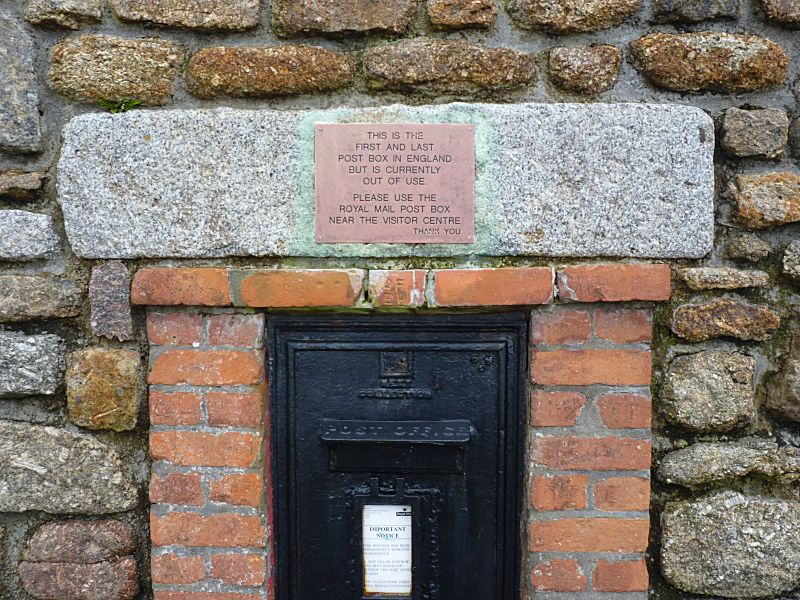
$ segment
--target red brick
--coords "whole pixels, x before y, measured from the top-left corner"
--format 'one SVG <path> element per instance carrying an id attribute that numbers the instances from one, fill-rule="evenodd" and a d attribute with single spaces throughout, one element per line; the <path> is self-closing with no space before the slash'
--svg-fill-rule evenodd
<path id="1" fill-rule="evenodd" d="M 254 554 L 215 554 L 211 556 L 212 578 L 221 580 L 229 584 L 247 586 L 259 586 L 264 583 L 266 572 L 266 561 L 264 555 Z"/>
<path id="2" fill-rule="evenodd" d="M 144 268 L 136 272 L 131 289 L 131 299 L 133 304 L 142 305 L 176 305 L 199 306 L 227 306 L 231 304 L 228 282 L 228 274 L 225 269 L 213 268 Z"/>
<path id="3" fill-rule="evenodd" d="M 153 600 L 263 600 L 263 596 L 259 594 L 234 593 L 222 592 L 204 592 L 190 591 L 186 592 L 164 591 L 154 591 Z"/>
<path id="4" fill-rule="evenodd" d="M 426 270 L 398 270 L 394 271 L 382 270 L 370 270 L 369 275 L 369 297 L 374 306 L 401 307 L 419 307 L 423 305 L 425 288 Z"/>
<path id="5" fill-rule="evenodd" d="M 197 425 L 202 419 L 202 402 L 200 394 L 183 392 L 165 392 L 151 391 L 149 397 L 150 420 L 151 424 L 160 425 Z"/>
<path id="6" fill-rule="evenodd" d="M 651 342 L 652 338 L 652 311 L 644 309 L 620 309 L 616 310 L 598 310 L 595 314 L 595 333 L 597 337 L 618 344 Z"/>
<path id="7" fill-rule="evenodd" d="M 652 420 L 652 404 L 651 399 L 643 395 L 628 393 L 600 395 L 596 400 L 603 422 L 607 427 L 617 429 L 650 429 Z"/>
<path id="8" fill-rule="evenodd" d="M 209 424 L 215 426 L 251 427 L 255 428 L 260 427 L 262 420 L 262 412 L 264 392 L 239 393 L 207 392 L 206 397 L 206 403 Z"/>
<path id="9" fill-rule="evenodd" d="M 644 519 L 580 518 L 533 522 L 530 526 L 529 549 L 533 552 L 551 551 L 556 552 L 616 552 L 623 553 L 644 552 L 648 546 L 649 521 Z"/>
<path id="10" fill-rule="evenodd" d="M 649 385 L 651 381 L 652 357 L 650 351 L 640 350 L 589 349 L 585 350 L 569 350 L 535 351 L 532 358 L 532 374 L 534 382 L 543 385 L 577 385 L 581 386 L 595 384 L 618 385 Z"/>
<path id="11" fill-rule="evenodd" d="M 213 346 L 228 346 L 254 348 L 261 347 L 263 341 L 264 319 L 263 315 L 220 314 L 209 317 L 209 344 Z"/>
<path id="12" fill-rule="evenodd" d="M 199 556 L 188 556 L 184 557 L 172 554 L 166 554 L 158 556 L 151 557 L 151 570 L 153 583 L 166 584 L 189 584 L 205 580 L 205 570 L 203 557 Z"/>
<path id="13" fill-rule="evenodd" d="M 189 512 L 172 512 L 160 517 L 151 512 L 151 539 L 154 546 L 163 546 L 176 545 L 190 547 L 265 547 L 265 531 L 258 517 L 233 514 L 223 514 L 205 515 Z"/>
<path id="14" fill-rule="evenodd" d="M 531 319 L 531 340 L 534 344 L 547 345 L 583 344 L 588 342 L 591 334 L 591 321 L 589 313 L 583 310 L 559 309 L 552 312 L 541 313 L 533 312 Z"/>
<path id="15" fill-rule="evenodd" d="M 549 392 L 535 389 L 531 396 L 531 424 L 538 427 L 561 426 L 573 426 L 586 402 L 586 398 L 583 394 L 571 392 Z"/>
<path id="16" fill-rule="evenodd" d="M 553 270 L 547 266 L 528 268 L 483 269 L 456 269 L 435 271 L 435 303 L 439 306 L 491 306 L 548 304 L 553 298 Z"/>
<path id="17" fill-rule="evenodd" d="M 640 477 L 612 477 L 596 483 L 594 487 L 595 504 L 598 509 L 606 511 L 648 511 L 650 502 L 650 481 Z"/>
<path id="18" fill-rule="evenodd" d="M 577 561 L 569 559 L 552 559 L 538 564 L 532 569 L 532 585 L 536 591 L 577 592 L 586 589 L 586 579 Z"/>
<path id="19" fill-rule="evenodd" d="M 538 510 L 570 510 L 586 508 L 586 498 L 589 479 L 587 475 L 569 475 L 565 476 L 536 476 L 531 479 L 531 505 Z"/>
<path id="20" fill-rule="evenodd" d="M 263 495 L 263 479 L 261 474 L 236 474 L 228 475 L 217 480 L 211 480 L 209 499 L 212 501 L 244 506 L 260 507 Z"/>
<path id="21" fill-rule="evenodd" d="M 630 561 L 622 560 L 613 562 L 601 559 L 596 564 L 592 577 L 592 591 L 607 592 L 626 592 L 647 591 L 649 587 L 649 577 L 647 567 L 644 559 Z"/>
<path id="22" fill-rule="evenodd" d="M 347 270 L 328 269 L 324 270 L 299 270 L 280 269 L 260 271 L 245 277 L 241 285 L 241 293 L 244 304 L 251 307 L 271 307 L 280 308 L 303 307 L 348 307 L 356 304 L 362 294 L 364 271 L 355 269 Z"/>
<path id="23" fill-rule="evenodd" d="M 617 470 L 645 470 L 650 468 L 651 460 L 651 445 L 649 441 L 611 437 L 595 438 L 585 438 L 569 436 L 536 436 L 533 441 L 533 460 L 545 467 L 566 470 L 592 470 L 596 471 Z"/>
<path id="24" fill-rule="evenodd" d="M 665 301 L 670 299 L 671 287 L 670 269 L 668 264 L 634 264 L 612 263 L 614 264 L 588 265 L 567 267 L 558 273 L 558 284 L 559 296 L 563 299 L 585 302 L 652 301 Z"/>
<path id="25" fill-rule="evenodd" d="M 229 432 L 216 435 L 209 433 L 182 431 L 171 431 L 167 432 L 150 432 L 150 455 L 153 460 L 163 460 L 183 466 L 214 466 L 251 467 L 259 456 L 261 444 L 261 436 L 248 433 Z"/>
<path id="26" fill-rule="evenodd" d="M 152 475 L 149 490 L 149 498 L 152 503 L 199 506 L 204 503 L 201 485 L 201 476 L 196 473 L 174 473 L 163 477 Z"/>
<path id="27" fill-rule="evenodd" d="M 202 341 L 202 317 L 196 314 L 178 313 L 157 313 L 149 312 L 146 321 L 147 332 L 150 343 L 154 345 L 165 345 L 188 346 Z"/>
<path id="28" fill-rule="evenodd" d="M 250 385 L 259 383 L 263 378 L 262 359 L 258 353 L 238 350 L 170 350 L 157 355 L 147 381 L 152 384 L 178 385 L 182 384 L 216 386 L 227 385 Z"/>

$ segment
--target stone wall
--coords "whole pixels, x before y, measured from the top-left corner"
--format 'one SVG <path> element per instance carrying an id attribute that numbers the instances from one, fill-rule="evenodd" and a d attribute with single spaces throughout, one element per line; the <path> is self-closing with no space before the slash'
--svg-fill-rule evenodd
<path id="1" fill-rule="evenodd" d="M 527 293 L 528 267 L 550 266 L 562 271 L 553 308 L 532 313 L 532 344 L 537 352 L 579 352 L 610 348 L 641 349 L 652 309 L 653 383 L 538 381 L 533 360 L 532 435 L 624 436 L 642 429 L 649 397 L 653 406 L 652 496 L 646 565 L 653 598 L 788 596 L 800 587 L 800 453 L 800 200 L 798 82 L 800 3 L 796 0 L 408 0 L 226 0 L 3 0 L 0 4 L 0 598 L 152 598 L 154 583 L 167 600 L 242 600 L 250 588 L 267 591 L 259 543 L 245 543 L 247 560 L 235 561 L 226 550 L 201 556 L 185 535 L 162 551 L 159 505 L 191 507 L 177 512 L 263 515 L 263 496 L 243 482 L 228 489 L 225 477 L 254 475 L 266 462 L 262 453 L 244 466 L 186 465 L 167 452 L 188 452 L 186 444 L 148 445 L 148 439 L 195 427 L 216 441 L 231 433 L 259 437 L 262 398 L 235 383 L 215 417 L 209 392 L 182 381 L 154 381 L 151 369 L 172 350 L 202 344 L 232 352 L 259 345 L 210 336 L 258 335 L 264 312 L 290 307 L 373 310 L 427 310 L 437 306 L 535 305 L 551 299 Z M 475 203 L 505 196 L 510 211 L 482 220 L 483 244 L 468 252 L 317 248 L 304 237 L 310 213 L 299 210 L 267 240 L 238 214 L 246 234 L 229 238 L 231 212 L 211 212 L 219 196 L 192 196 L 220 174 L 185 157 L 191 137 L 171 148 L 181 127 L 199 125 L 184 109 L 199 110 L 226 153 L 245 141 L 219 126 L 231 109 L 256 109 L 278 134 L 271 111 L 314 118 L 392 104 L 439 105 L 454 101 L 470 103 L 442 110 L 463 120 L 531 102 L 556 106 L 531 109 L 570 126 L 527 153 L 524 144 L 499 166 L 538 164 L 528 178 L 548 172 L 564 179 L 548 193 L 551 176 L 529 182 L 546 196 L 536 196 L 518 179 L 506 197 L 495 176 L 479 189 Z M 563 517 L 565 527 L 611 506 L 615 517 L 642 521 L 646 466 L 552 464 L 567 493 L 556 497 L 531 466 L 531 533 L 524 587 L 530 598 L 585 597 L 643 591 L 643 545 L 565 549 L 556 543 L 600 530 L 546 533 L 534 523 Z M 619 290 L 649 289 L 653 282 L 613 272 L 612 286 L 570 275 L 566 265 L 606 263 L 613 257 L 670 259 L 672 296 L 632 295 Z M 614 123 L 627 104 L 669 104 L 673 120 L 652 119 L 627 146 L 579 145 L 582 133 L 630 140 L 636 118 Z M 453 303 L 435 289 L 455 269 L 522 267 L 516 276 L 494 278 L 481 293 L 471 278 L 457 286 Z M 253 182 L 280 177 L 291 163 L 278 152 L 273 170 L 236 180 L 232 198 L 263 210 Z M 300 301 L 290 283 L 302 268 L 336 269 L 323 294 L 305 291 Z M 299 202 L 305 202 L 303 138 L 286 136 Z M 515 198 L 529 195 L 572 207 L 563 213 L 516 212 Z M 174 128 L 166 141 L 124 136 L 145 123 Z M 177 183 L 161 197 L 145 187 L 154 170 Z M 639 151 L 656 152 L 676 171 L 651 168 Z M 497 169 L 497 145 L 486 144 L 481 167 Z M 692 113 L 698 137 L 673 137 Z M 508 143 L 538 126 L 509 124 Z M 713 141 L 714 211 L 706 197 Z M 400 107 L 399 113 L 431 116 L 441 109 Z M 354 269 L 369 270 L 365 291 L 355 287 Z M 268 273 L 251 282 L 249 301 L 242 274 Z M 616 428 L 607 419 L 614 406 L 622 411 Z M 236 295 L 231 299 L 227 270 L 234 269 Z M 158 155 L 128 149 L 162 145 Z M 548 216 L 548 230 L 526 227 Z M 698 176 L 679 187 L 676 173 Z M 280 209 L 261 216 L 289 219 Z M 147 310 L 144 305 L 193 306 Z M 164 267 L 180 267 L 165 281 Z M 498 108 L 471 109 L 479 101 Z M 636 301 L 622 308 L 605 302 Z M 138 272 L 132 305 L 130 283 Z"/>

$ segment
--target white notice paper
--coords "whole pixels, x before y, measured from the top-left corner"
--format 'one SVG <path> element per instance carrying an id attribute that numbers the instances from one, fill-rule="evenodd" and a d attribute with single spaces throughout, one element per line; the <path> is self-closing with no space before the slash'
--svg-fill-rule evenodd
<path id="1" fill-rule="evenodd" d="M 365 505 L 363 509 L 363 551 L 364 573 L 364 593 L 403 596 L 410 596 L 412 591 L 412 514 L 410 506 L 396 505 Z"/>

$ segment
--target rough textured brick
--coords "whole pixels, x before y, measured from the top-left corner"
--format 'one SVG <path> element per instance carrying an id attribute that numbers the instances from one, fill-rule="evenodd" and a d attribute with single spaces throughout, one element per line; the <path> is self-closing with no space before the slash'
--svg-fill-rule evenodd
<path id="1" fill-rule="evenodd" d="M 126 266 L 121 261 L 109 261 L 93 267 L 91 273 L 89 292 L 91 311 L 91 317 L 90 324 L 94 335 L 122 341 L 126 341 L 134 339 L 130 298 L 131 276 Z"/>
<path id="2" fill-rule="evenodd" d="M 583 302 L 658 301 L 667 301 L 670 297 L 670 267 L 665 264 L 600 264 L 568 267 L 558 272 L 558 292 L 561 299 Z"/>
<path id="3" fill-rule="evenodd" d="M 236 505 L 257 507 L 261 505 L 264 485 L 262 474 L 253 473 L 235 474 L 225 476 L 220 479 L 210 481 L 210 488 L 209 499 L 215 502 L 221 502 Z"/>
<path id="4" fill-rule="evenodd" d="M 577 94 L 588 95 L 596 95 L 612 88 L 617 80 L 622 59 L 622 50 L 610 45 L 589 45 L 573 47 L 557 47 L 550 50 L 548 64 L 549 75 L 552 82 L 560 89 Z"/>
<path id="5" fill-rule="evenodd" d="M 262 421 L 263 393 L 255 393 L 243 394 L 237 393 L 207 392 L 206 397 L 206 404 L 209 425 L 216 426 L 250 427 L 255 428 L 260 426 Z"/>
<path id="6" fill-rule="evenodd" d="M 20 578 L 27 593 L 34 598 L 41 599 L 67 598 L 76 599 L 101 598 L 111 600 L 132 600 L 139 595 L 139 586 L 136 559 L 130 556 L 109 561 L 89 564 L 73 563 L 39 563 L 21 562 L 18 568 Z"/>
<path id="7" fill-rule="evenodd" d="M 156 356 L 148 380 L 151 384 L 177 385 L 182 384 L 215 386 L 230 385 L 253 385 L 262 381 L 263 371 L 260 357 L 254 352 L 231 350 L 170 350 Z"/>
<path id="8" fill-rule="evenodd" d="M 99 22 L 102 18 L 103 4 L 100 0 L 28 0 L 25 5 L 24 12 L 25 19 L 31 24 L 49 27 L 62 27 L 70 29 L 79 29 L 82 25 Z"/>
<path id="9" fill-rule="evenodd" d="M 131 298 L 134 304 L 149 305 L 227 306 L 231 304 L 227 270 L 215 268 L 146 268 L 138 270 L 133 279 Z"/>
<path id="10" fill-rule="evenodd" d="M 113 519 L 95 520 L 94 521 L 72 519 L 48 522 L 37 530 L 29 540 L 23 554 L 23 560 L 31 562 L 47 562 L 52 563 L 69 562 L 90 564 L 109 560 L 132 554 L 136 551 L 136 542 L 133 528 L 128 524 Z"/>
<path id="11" fill-rule="evenodd" d="M 264 600 L 261 594 L 233 593 L 225 592 L 195 592 L 154 591 L 153 600 Z"/>
<path id="12" fill-rule="evenodd" d="M 124 21 L 142 22 L 169 27 L 181 27 L 204 30 L 231 30 L 236 31 L 255 27 L 259 24 L 260 0 L 203 0 L 199 1 L 173 0 L 111 0 L 110 4 L 115 16 Z"/>
<path id="13" fill-rule="evenodd" d="M 230 432 L 217 435 L 208 433 L 181 431 L 171 431 L 167 432 L 150 432 L 150 455 L 153 460 L 163 460 L 185 466 L 214 466 L 251 467 L 259 455 L 261 444 L 261 436 L 252 434 Z"/>
<path id="14" fill-rule="evenodd" d="M 591 334 L 591 319 L 589 313 L 583 310 L 558 309 L 552 312 L 533 312 L 531 318 L 531 340 L 534 344 L 547 345 L 582 344 L 588 342 Z"/>
<path id="15" fill-rule="evenodd" d="M 587 385 L 596 384 L 619 385 L 649 385 L 651 381 L 652 357 L 650 351 L 636 350 L 617 350 L 592 349 L 588 350 L 570 350 L 534 351 L 532 358 L 532 374 L 534 382 L 543 385 Z"/>
<path id="16" fill-rule="evenodd" d="M 608 511 L 649 511 L 650 499 L 650 481 L 640 477 L 612 477 L 596 483 L 594 487 L 595 504 L 598 509 Z"/>
<path id="17" fill-rule="evenodd" d="M 151 539 L 154 546 L 177 545 L 191 547 L 265 547 L 265 531 L 258 517 L 233 514 L 223 514 L 205 515 L 189 512 L 171 512 L 162 517 L 151 513 Z"/>
<path id="18" fill-rule="evenodd" d="M 530 268 L 487 269 L 456 269 L 435 271 L 434 297 L 436 306 L 490 306 L 546 304 L 553 300 L 553 270 L 548 267 L 534 267 Z"/>
<path id="19" fill-rule="evenodd" d="M 553 559 L 535 565 L 532 571 L 531 578 L 532 584 L 535 590 L 540 591 L 573 592 L 583 591 L 586 587 L 586 579 L 577 561 L 570 559 Z"/>
<path id="20" fill-rule="evenodd" d="M 534 476 L 531 481 L 531 504 L 535 510 L 560 510 L 583 509 L 587 506 L 588 475 L 569 475 L 567 476 Z"/>
<path id="21" fill-rule="evenodd" d="M 536 436 L 533 441 L 532 456 L 534 461 L 545 467 L 566 470 L 646 470 L 650 468 L 651 458 L 651 445 L 649 441 L 643 440 L 611 437 L 597 438 L 585 438 L 570 436 Z"/>
<path id="22" fill-rule="evenodd" d="M 368 295 L 371 302 L 376 306 L 407 307 L 419 307 L 423 305 L 425 288 L 426 270 L 370 270 L 369 275 Z"/>
<path id="23" fill-rule="evenodd" d="M 567 426 L 573 426 L 586 402 L 586 398 L 583 394 L 572 392 L 550 392 L 537 390 L 532 393 L 531 400 L 531 424 L 536 427 Z"/>
<path id="24" fill-rule="evenodd" d="M 205 577 L 205 571 L 204 560 L 202 556 L 180 556 L 173 554 L 165 554 L 151 557 L 151 570 L 153 583 L 164 584 L 188 584 L 203 581 Z"/>
<path id="25" fill-rule="evenodd" d="M 633 428 L 650 429 L 652 419 L 652 402 L 650 398 L 639 394 L 621 393 L 617 394 L 604 394 L 596 399 L 603 423 L 610 428 L 618 429 Z"/>
<path id="26" fill-rule="evenodd" d="M 445 29 L 458 29 L 470 27 L 481 28 L 487 28 L 492 26 L 496 20 L 499 10 L 495 0 L 428 0 L 427 5 L 428 16 L 434 27 Z"/>
<path id="27" fill-rule="evenodd" d="M 650 342 L 652 338 L 652 314 L 651 310 L 627 309 L 617 310 L 600 310 L 595 313 L 595 334 L 599 338 L 620 344 Z"/>
<path id="28" fill-rule="evenodd" d="M 214 554 L 211 558 L 211 577 L 232 585 L 253 586 L 263 585 L 266 572 L 266 561 L 264 556 L 260 554 Z"/>
<path id="29" fill-rule="evenodd" d="M 752 174 L 736 177 L 729 190 L 736 203 L 736 217 L 745 226 L 752 229 L 769 229 L 800 221 L 800 175 L 787 171 Z"/>
<path id="30" fill-rule="evenodd" d="M 156 425 L 197 425 L 202 419 L 202 402 L 200 394 L 184 392 L 165 392 L 151 391 L 149 397 L 150 423 Z"/>
<path id="31" fill-rule="evenodd" d="M 201 343 L 203 324 L 201 315 L 182 313 L 166 313 L 148 312 L 146 322 L 148 338 L 152 345 L 164 345 L 187 346 Z"/>
<path id="32" fill-rule="evenodd" d="M 646 564 L 643 559 L 632 561 L 621 560 L 612 562 L 601 558 L 595 566 L 592 577 L 592 590 L 600 592 L 626 592 L 647 591 L 649 586 L 649 577 Z"/>
<path id="33" fill-rule="evenodd" d="M 586 2 L 586 0 L 548 0 L 544 2 L 539 0 L 509 0 L 506 4 L 508 12 L 519 25 L 525 28 L 541 30 L 559 34 L 580 33 L 600 30 L 618 25 L 633 14 L 641 5 L 641 0 L 607 0 Z"/>
<path id="34" fill-rule="evenodd" d="M 209 317 L 208 334 L 208 343 L 213 346 L 257 347 L 261 347 L 263 342 L 264 322 L 264 315 L 219 314 Z"/>
<path id="35" fill-rule="evenodd" d="M 203 492 L 201 486 L 201 476 L 197 473 L 174 473 L 163 477 L 152 474 L 149 489 L 149 498 L 152 503 L 161 504 L 171 504 L 197 506 L 203 505 Z"/>
<path id="36" fill-rule="evenodd" d="M 561 552 L 617 552 L 624 553 L 645 552 L 648 543 L 649 523 L 647 519 L 576 518 L 575 518 L 533 522 L 530 526 L 529 546 L 532 552 L 548 551 Z"/>
<path id="37" fill-rule="evenodd" d="M 280 308 L 303 307 L 353 307 L 361 296 L 365 272 L 357 269 L 343 270 L 327 269 L 329 270 L 265 270 L 245 277 L 241 284 L 241 293 L 244 304 L 253 307 L 271 307 Z"/>
<path id="38" fill-rule="evenodd" d="M 415 6 L 414 0 L 318 0 L 314 2 L 299 0 L 275 0 L 272 5 L 272 26 L 278 33 L 285 35 L 301 35 L 313 33 L 337 35 L 373 32 L 402 33 L 410 23 Z"/>

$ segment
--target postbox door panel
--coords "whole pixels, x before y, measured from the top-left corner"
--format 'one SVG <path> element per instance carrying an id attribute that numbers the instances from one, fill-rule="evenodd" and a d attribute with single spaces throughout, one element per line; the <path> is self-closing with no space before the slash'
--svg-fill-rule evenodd
<path id="1" fill-rule="evenodd" d="M 278 318 L 271 321 L 272 406 L 278 598 L 289 600 L 392 598 L 488 600 L 517 598 L 521 423 L 519 393 L 526 321 L 518 315 L 467 317 Z"/>

